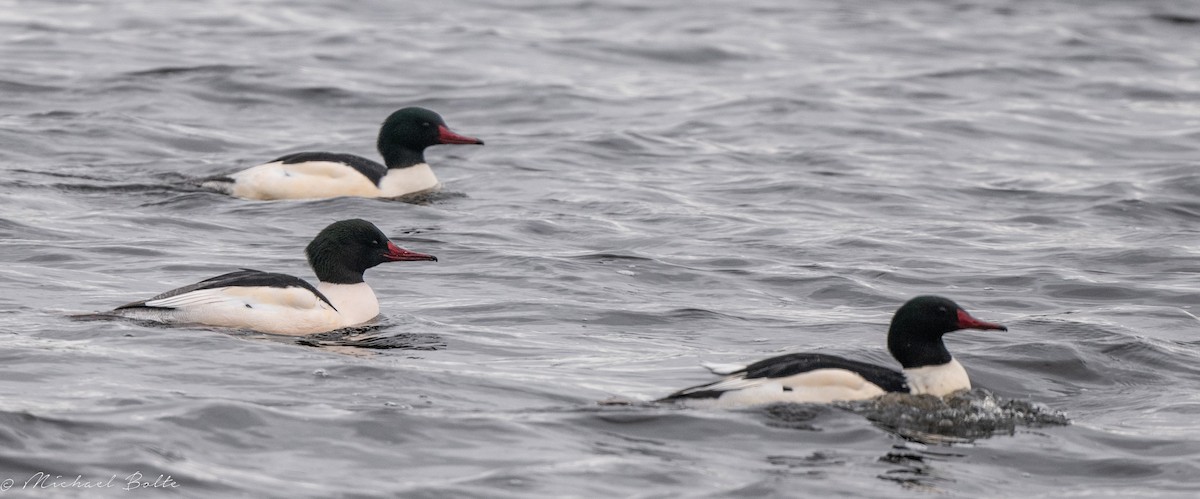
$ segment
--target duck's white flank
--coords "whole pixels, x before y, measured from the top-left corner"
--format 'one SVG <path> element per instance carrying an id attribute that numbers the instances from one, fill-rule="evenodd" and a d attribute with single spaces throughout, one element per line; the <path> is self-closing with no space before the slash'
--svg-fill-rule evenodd
<path id="1" fill-rule="evenodd" d="M 260 165 L 229 175 L 234 181 L 230 194 L 240 198 L 260 200 L 295 199 L 305 199 L 343 196 L 378 197 L 381 190 L 364 175 L 346 164 L 327 161 L 310 161 L 290 164 L 275 162 Z"/>
<path id="2" fill-rule="evenodd" d="M 689 405 L 722 408 L 735 408 L 777 403 L 828 403 L 838 401 L 865 400 L 884 395 L 885 390 L 852 371 L 841 369 L 819 369 L 783 378 L 745 378 L 740 375 L 731 376 L 715 384 L 697 388 L 701 390 L 727 390 L 715 399 L 685 399 Z M 971 388 L 970 380 L 963 366 L 953 359 L 945 364 L 906 369 L 904 371 L 911 393 L 944 396 L 959 390 Z M 731 365 L 705 365 L 714 372 L 736 370 L 739 366 Z"/>
<path id="3" fill-rule="evenodd" d="M 967 372 L 957 360 L 953 359 L 944 364 L 905 369 L 903 370 L 912 394 L 928 394 L 941 397 L 959 390 L 970 389 L 971 385 Z"/>
<path id="4" fill-rule="evenodd" d="M 299 287 L 263 287 L 228 287 L 199 290 L 144 303 L 149 307 L 164 307 L 164 309 L 132 309 L 119 311 L 123 316 L 173 323 L 199 323 L 212 326 L 247 329 L 276 334 L 293 335 L 303 335 L 326 331 L 342 327 L 343 317 L 310 291 Z"/>
<path id="5" fill-rule="evenodd" d="M 307 199 L 347 196 L 362 197 L 395 197 L 438 188 L 439 182 L 429 166 L 424 163 L 405 168 L 390 169 L 377 186 L 366 176 L 346 164 L 328 161 L 312 161 L 288 164 L 278 161 L 252 167 L 228 176 L 234 181 L 228 193 L 236 197 L 258 200 Z"/>
<path id="6" fill-rule="evenodd" d="M 758 378 L 746 379 L 739 376 L 731 377 L 706 389 L 728 390 L 716 399 L 687 399 L 688 404 L 722 408 L 744 407 L 775 403 L 827 403 L 837 401 L 870 399 L 885 394 L 884 390 L 856 373 L 842 369 L 819 369 L 783 378 Z"/>
<path id="7" fill-rule="evenodd" d="M 379 304 L 376 296 L 373 291 L 365 282 L 354 284 L 336 284 L 321 282 L 317 287 L 320 292 L 326 296 L 337 309 L 343 319 L 340 327 L 352 326 L 363 323 L 372 319 L 379 315 Z"/>

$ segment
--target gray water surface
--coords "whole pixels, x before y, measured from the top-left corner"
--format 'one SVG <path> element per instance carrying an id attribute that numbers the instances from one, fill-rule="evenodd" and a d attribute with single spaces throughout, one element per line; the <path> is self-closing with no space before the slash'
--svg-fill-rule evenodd
<path id="1" fill-rule="evenodd" d="M 141 487 L 140 494 L 188 497 L 1194 497 L 1200 490 L 1200 323 L 1196 320 L 1200 208 L 1200 6 L 1188 1 L 572 1 L 368 2 L 296 1 L 101 2 L 0 0 L 0 300 L 0 488 L 19 497 L 128 497 L 127 476 L 170 476 L 177 488 Z M 367 272 L 384 314 L 365 335 L 401 349 L 357 348 L 206 329 L 70 320 L 244 266 L 312 278 L 301 249 L 328 222 L 355 217 L 374 221 L 402 247 L 437 255 L 441 261 L 387 264 Z M 917 294 L 948 295 L 981 319 L 1005 323 L 1009 332 L 963 331 L 947 341 L 979 388 L 935 420 L 921 399 L 888 405 L 786 406 L 740 411 L 690 410 L 644 403 L 712 377 L 699 362 L 748 362 L 787 352 L 814 351 L 893 365 L 883 343 L 888 319 L 901 302 Z M 392 111 L 413 104 L 435 109 L 456 131 L 485 139 L 485 147 L 439 146 L 426 152 L 446 191 L 426 204 L 367 199 L 251 202 L 186 188 L 189 179 L 234 171 L 289 152 L 324 149 L 373 157 L 378 124 Z M 107 488 L 28 487 L 37 474 L 117 482 Z M 1046 419 L 1008 419 L 1020 405 Z"/>

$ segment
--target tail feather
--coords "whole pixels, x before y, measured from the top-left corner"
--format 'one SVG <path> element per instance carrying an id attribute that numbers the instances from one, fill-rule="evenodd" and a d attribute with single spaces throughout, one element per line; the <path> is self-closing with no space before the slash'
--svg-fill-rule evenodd
<path id="1" fill-rule="evenodd" d="M 719 375 L 729 375 L 746 369 L 746 365 L 742 364 L 726 364 L 701 362 L 701 366 L 713 373 Z"/>
<path id="2" fill-rule="evenodd" d="M 702 363 L 700 365 L 713 373 L 724 377 L 712 382 L 683 389 L 657 400 L 656 402 L 669 402 L 687 399 L 715 399 L 730 390 L 736 390 L 761 384 L 762 380 L 758 379 L 746 379 L 746 366 L 741 364 Z"/>
<path id="3" fill-rule="evenodd" d="M 687 388 L 678 391 L 658 400 L 658 402 L 667 402 L 686 399 L 713 399 L 720 398 L 725 392 L 756 386 L 762 383 L 762 379 L 747 379 L 742 375 L 731 375 L 713 382 Z"/>
<path id="4" fill-rule="evenodd" d="M 204 178 L 199 180 L 199 187 L 202 189 L 213 191 L 229 195 L 231 195 L 235 181 L 232 177 L 226 176 L 215 176 L 213 177 Z"/>
<path id="5" fill-rule="evenodd" d="M 666 403 L 684 400 L 707 399 L 717 399 L 726 391 L 716 390 L 708 390 L 703 386 L 698 386 L 679 391 L 654 401 L 657 403 Z"/>

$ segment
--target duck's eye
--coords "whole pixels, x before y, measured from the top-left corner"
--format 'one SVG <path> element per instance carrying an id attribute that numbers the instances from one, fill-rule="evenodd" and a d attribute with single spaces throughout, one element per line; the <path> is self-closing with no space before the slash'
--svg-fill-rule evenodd
<path id="1" fill-rule="evenodd" d="M 431 125 L 431 123 L 427 122 L 423 122 L 422 125 L 424 127 L 430 127 Z"/>
<path id="2" fill-rule="evenodd" d="M 379 245 L 380 243 L 378 239 L 373 239 L 371 242 L 372 245 Z"/>
<path id="3" fill-rule="evenodd" d="M 939 306 L 938 311 L 939 313 L 944 315 L 949 313 L 949 310 L 944 306 Z"/>

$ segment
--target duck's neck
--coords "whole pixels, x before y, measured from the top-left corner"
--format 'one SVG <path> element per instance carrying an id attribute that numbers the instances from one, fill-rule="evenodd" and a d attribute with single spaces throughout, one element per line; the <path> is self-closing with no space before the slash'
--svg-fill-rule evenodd
<path id="1" fill-rule="evenodd" d="M 383 197 L 394 197 L 438 188 L 439 182 L 429 165 L 422 163 L 402 168 L 390 168 L 387 173 L 379 182 L 379 187 Z"/>
<path id="2" fill-rule="evenodd" d="M 424 148 L 418 150 L 408 147 L 400 146 L 393 143 L 379 142 L 378 149 L 384 160 L 386 166 L 390 169 L 400 169 L 419 164 L 425 163 L 425 159 L 423 154 Z"/>
<path id="3" fill-rule="evenodd" d="M 888 349 L 891 354 L 905 369 L 923 366 L 938 365 L 950 362 L 952 358 L 940 336 L 936 338 L 931 339 L 909 335 L 889 333 L 888 342 Z"/>
<path id="4" fill-rule="evenodd" d="M 342 316 L 344 327 L 359 324 L 371 320 L 379 314 L 379 305 L 376 296 L 371 288 L 364 282 L 349 284 L 340 284 L 324 282 L 320 282 L 317 287 L 320 292 L 326 296 Z"/>

